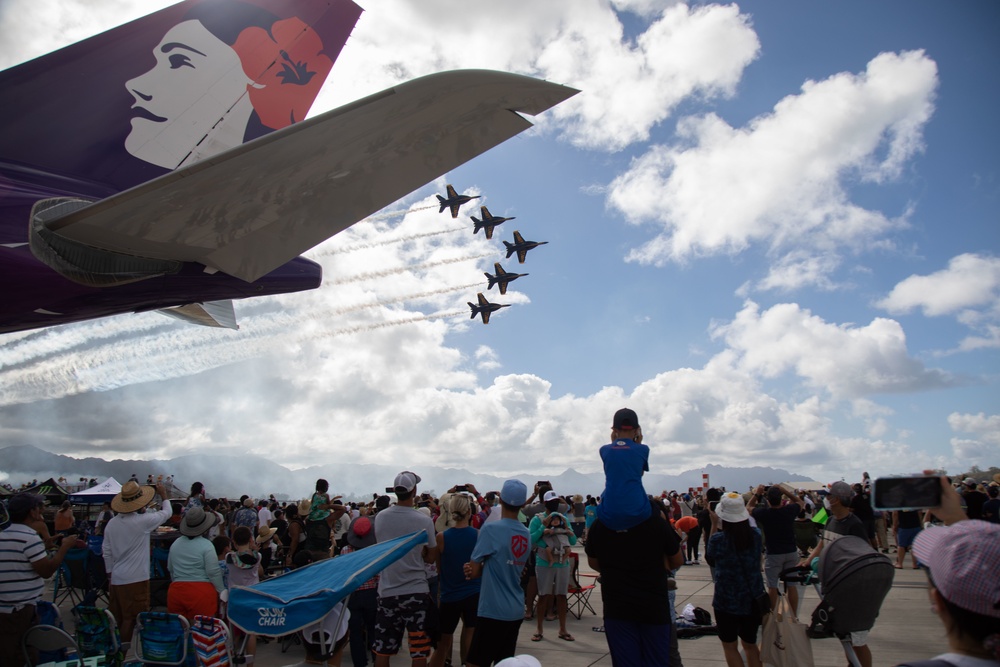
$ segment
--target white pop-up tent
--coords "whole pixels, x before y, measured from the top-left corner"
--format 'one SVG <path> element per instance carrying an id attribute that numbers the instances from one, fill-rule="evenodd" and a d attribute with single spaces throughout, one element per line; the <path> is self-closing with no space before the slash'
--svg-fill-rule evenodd
<path id="1" fill-rule="evenodd" d="M 111 477 L 106 480 L 94 486 L 79 492 L 71 494 L 69 497 L 70 502 L 74 504 L 98 504 L 111 501 L 121 490 L 121 484 Z"/>

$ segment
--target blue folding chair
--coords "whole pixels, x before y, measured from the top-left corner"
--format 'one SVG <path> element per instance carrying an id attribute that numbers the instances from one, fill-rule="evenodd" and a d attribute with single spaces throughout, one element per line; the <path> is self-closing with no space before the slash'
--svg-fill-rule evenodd
<path id="1" fill-rule="evenodd" d="M 163 612 L 142 612 L 138 616 L 134 633 L 133 646 L 136 658 L 142 665 L 152 665 L 197 667 L 198 659 L 193 644 L 189 622 L 181 615 Z"/>

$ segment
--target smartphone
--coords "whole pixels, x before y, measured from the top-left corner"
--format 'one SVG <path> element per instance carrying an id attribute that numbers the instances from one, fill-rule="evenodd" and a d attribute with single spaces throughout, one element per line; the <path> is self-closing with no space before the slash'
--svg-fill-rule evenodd
<path id="1" fill-rule="evenodd" d="M 912 477 L 895 477 L 879 478 L 875 480 L 872 501 L 873 507 L 878 510 L 912 510 L 933 508 L 941 506 L 941 483 L 939 478 L 934 476 L 914 476 Z"/>
<path id="2" fill-rule="evenodd" d="M 468 489 L 467 485 L 457 485 L 456 488 L 456 493 L 466 492 L 469 490 Z"/>

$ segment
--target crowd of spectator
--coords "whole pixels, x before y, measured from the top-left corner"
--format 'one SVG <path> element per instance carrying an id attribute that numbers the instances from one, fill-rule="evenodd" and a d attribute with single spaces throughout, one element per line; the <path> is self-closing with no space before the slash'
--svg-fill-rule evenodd
<path id="1" fill-rule="evenodd" d="M 362 585 L 342 611 L 347 620 L 323 650 L 306 644 L 336 665 L 346 648 L 355 667 L 386 665 L 406 645 L 413 665 L 489 665 L 513 656 L 522 623 L 534 620 L 531 641 L 544 642 L 546 622 L 557 623 L 556 641 L 576 641 L 567 626 L 567 593 L 580 562 L 576 544 L 583 544 L 588 565 L 601 575 L 605 632 L 611 654 L 624 664 L 681 665 L 671 591 L 678 568 L 702 566 L 703 556 L 715 582 L 714 617 L 727 665 L 743 665 L 739 642 L 749 666 L 761 665 L 756 642 L 762 619 L 753 601 L 767 592 L 773 604 L 778 595 L 778 572 L 816 559 L 831 542 L 844 535 L 855 535 L 887 555 L 894 551 L 897 568 L 911 552 L 913 567 L 930 562 L 921 547 L 925 526 L 968 518 L 980 521 L 962 528 L 963 535 L 1000 522 L 999 486 L 966 479 L 956 488 L 944 482 L 948 510 L 878 512 L 871 505 L 871 480 L 866 473 L 857 485 L 839 481 L 817 491 L 763 483 L 742 493 L 716 488 L 648 495 L 641 482 L 650 456 L 634 411 L 623 409 L 614 416 L 611 443 L 600 450 L 608 485 L 601 496 L 561 495 L 544 480 L 529 489 L 519 480 L 507 480 L 499 490 L 482 493 L 472 484 L 457 484 L 439 497 L 420 491 L 421 476 L 411 471 L 400 472 L 386 489 L 363 502 L 347 502 L 319 478 L 308 496 L 295 502 L 244 495 L 237 500 L 210 497 L 203 482 L 193 483 L 183 503 L 171 504 L 165 478 L 130 479 L 93 522 L 92 531 L 103 538 L 102 555 L 109 581 L 109 606 L 126 641 L 130 639 L 138 613 L 150 609 L 151 538 L 169 533 L 167 610 L 193 619 L 194 615 L 224 615 L 229 587 L 249 585 L 323 559 L 342 557 L 396 537 L 422 530 L 427 541 Z M 55 513 L 52 532 L 42 519 L 42 499 L 22 492 L 7 503 L 12 525 L 0 535 L 0 548 L 19 555 L 0 558 L 0 651 L 11 648 L 7 639 L 31 626 L 44 579 L 54 574 L 74 540 L 60 539 L 79 524 L 68 501 Z M 862 666 L 873 664 L 866 633 L 850 638 Z M 949 619 L 964 618 L 962 595 L 947 605 Z M 968 637 L 945 621 L 949 636 L 967 649 Z M 237 636 L 247 654 L 255 654 L 257 638 Z M 799 603 L 791 587 L 787 598 L 794 613 Z M 457 633 L 459 655 L 451 655 Z M 935 590 L 945 599 L 944 583 Z"/>

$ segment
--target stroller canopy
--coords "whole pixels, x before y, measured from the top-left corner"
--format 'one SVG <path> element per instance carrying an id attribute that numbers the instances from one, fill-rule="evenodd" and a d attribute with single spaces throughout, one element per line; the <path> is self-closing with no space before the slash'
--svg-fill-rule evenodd
<path id="1" fill-rule="evenodd" d="M 428 541 L 426 533 L 421 531 L 362 549 L 336 558 L 319 561 L 280 576 L 249 587 L 234 587 L 230 592 L 228 614 L 232 624 L 247 633 L 276 637 L 294 632 L 320 621 L 333 609 L 336 604 L 381 570 L 399 559 L 411 549 Z"/>

